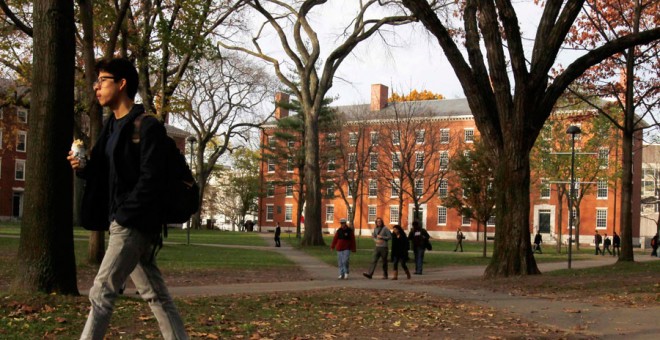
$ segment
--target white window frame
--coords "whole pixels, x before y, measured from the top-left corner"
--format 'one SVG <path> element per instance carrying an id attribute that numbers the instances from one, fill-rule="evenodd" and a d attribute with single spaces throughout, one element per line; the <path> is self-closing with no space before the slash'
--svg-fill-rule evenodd
<path id="1" fill-rule="evenodd" d="M 392 225 L 399 224 L 399 216 L 398 218 L 399 212 L 399 206 L 397 205 L 390 205 L 390 224 Z"/>
<path id="2" fill-rule="evenodd" d="M 358 140 L 358 136 L 357 132 L 349 132 L 348 143 L 349 147 L 353 147 L 357 146 Z"/>
<path id="3" fill-rule="evenodd" d="M 290 158 L 287 158 L 287 173 L 293 173 L 294 171 L 294 159 L 292 157 L 288 157 Z"/>
<path id="4" fill-rule="evenodd" d="M 336 145 L 336 134 L 334 133 L 329 133 L 327 136 L 327 144 L 330 145 Z"/>
<path id="5" fill-rule="evenodd" d="M 607 200 L 608 196 L 609 188 L 607 180 L 598 180 L 597 183 L 597 199 L 603 200 Z M 602 194 L 604 191 L 604 195 Z"/>
<path id="6" fill-rule="evenodd" d="M 424 192 L 424 178 L 416 178 L 414 182 L 415 186 L 414 191 L 416 196 L 421 198 Z"/>
<path id="7" fill-rule="evenodd" d="M 18 152 L 25 153 L 27 149 L 27 132 L 25 131 L 18 131 L 17 133 L 16 146 L 16 152 Z M 23 138 L 23 148 L 19 148 L 21 138 Z"/>
<path id="8" fill-rule="evenodd" d="M 357 154 L 355 153 L 349 153 L 348 158 L 347 170 L 350 171 L 356 171 L 357 165 Z"/>
<path id="9" fill-rule="evenodd" d="M 28 121 L 28 110 L 24 108 L 17 108 L 16 110 L 18 123 L 19 122 L 23 123 L 27 123 Z M 23 116 L 24 118 L 21 117 Z"/>
<path id="10" fill-rule="evenodd" d="M 293 210 L 293 205 L 289 204 L 286 204 L 285 207 L 284 222 L 292 222 Z"/>
<path id="11" fill-rule="evenodd" d="M 444 198 L 448 197 L 448 179 L 441 179 L 438 188 L 438 194 L 439 198 Z"/>
<path id="12" fill-rule="evenodd" d="M 447 170 L 449 166 L 449 151 L 447 150 L 442 150 L 444 151 L 440 151 L 439 161 L 440 169 L 443 170 Z M 444 161 L 444 166 L 443 163 L 443 159 Z"/>
<path id="13" fill-rule="evenodd" d="M 368 186 L 368 196 L 371 198 L 377 197 L 378 193 L 378 191 L 377 180 L 373 179 L 369 179 Z M 375 192 L 375 195 L 372 195 L 372 190 L 376 191 Z"/>
<path id="14" fill-rule="evenodd" d="M 370 153 L 369 155 L 370 159 L 370 163 L 369 168 L 370 171 L 377 171 L 378 167 L 378 154 L 376 153 Z"/>
<path id="15" fill-rule="evenodd" d="M 287 143 L 288 148 L 294 148 L 295 146 L 295 141 L 293 140 L 288 140 Z"/>
<path id="16" fill-rule="evenodd" d="M 294 184 L 290 183 L 286 185 L 285 192 L 285 197 L 293 197 L 293 185 Z"/>
<path id="17" fill-rule="evenodd" d="M 392 131 L 392 135 L 391 137 L 392 141 L 392 145 L 400 145 L 401 135 L 400 131 L 396 130 L 394 131 Z"/>
<path id="18" fill-rule="evenodd" d="M 447 224 L 447 208 L 443 206 L 438 206 L 437 209 L 437 225 L 446 226 Z M 444 219 L 440 218 L 444 216 Z"/>
<path id="19" fill-rule="evenodd" d="M 326 197 L 329 198 L 334 198 L 336 189 L 334 181 L 328 181 L 326 184 Z"/>
<path id="20" fill-rule="evenodd" d="M 392 171 L 400 171 L 401 167 L 401 161 L 400 152 L 394 152 L 390 155 L 392 155 Z"/>
<path id="21" fill-rule="evenodd" d="M 326 204 L 325 219 L 325 223 L 333 223 L 334 221 L 334 205 L 332 204 L 328 204 L 327 206 Z"/>
<path id="22" fill-rule="evenodd" d="M 495 226 L 496 224 L 496 217 L 495 215 L 491 215 L 489 218 L 489 219 L 486 224 L 488 226 Z"/>
<path id="23" fill-rule="evenodd" d="M 270 173 L 274 173 L 275 171 L 275 160 L 272 158 L 268 158 L 267 161 L 267 172 Z"/>
<path id="24" fill-rule="evenodd" d="M 377 214 L 377 209 L 376 205 L 368 205 L 368 224 L 375 224 L 375 222 Z"/>
<path id="25" fill-rule="evenodd" d="M 551 197 L 551 189 L 550 184 L 547 179 L 545 179 L 545 178 L 541 180 L 541 184 L 540 197 L 542 199 L 550 199 Z M 544 194 L 547 192 L 547 195 Z"/>
<path id="26" fill-rule="evenodd" d="M 419 130 L 415 130 L 415 143 L 418 144 L 424 144 L 425 142 L 425 130 L 423 129 Z"/>
<path id="27" fill-rule="evenodd" d="M 464 128 L 464 142 L 467 143 L 473 143 L 474 141 L 474 128 Z"/>
<path id="28" fill-rule="evenodd" d="M 266 221 L 271 222 L 274 220 L 274 215 L 275 211 L 274 206 L 273 204 L 266 204 Z M 269 219 L 269 215 L 270 213 L 270 217 Z"/>
<path id="29" fill-rule="evenodd" d="M 266 184 L 266 197 L 270 197 L 271 198 L 275 196 L 275 186 L 274 182 L 270 181 L 269 180 Z"/>
<path id="30" fill-rule="evenodd" d="M 14 179 L 17 181 L 25 181 L 26 171 L 26 160 L 22 159 L 17 159 L 16 161 L 15 159 Z M 17 176 L 19 167 L 22 168 L 22 177 L 20 178 Z"/>
<path id="31" fill-rule="evenodd" d="M 395 178 L 390 182 L 391 184 L 391 198 L 398 198 L 401 188 L 400 180 L 399 178 Z"/>
<path id="32" fill-rule="evenodd" d="M 274 147 L 275 145 L 275 136 L 269 135 L 267 138 L 267 142 L 269 147 Z"/>
<path id="33" fill-rule="evenodd" d="M 462 215 L 461 218 L 461 225 L 464 226 L 471 226 L 472 219 L 466 216 Z M 466 220 L 467 218 L 467 222 L 466 224 Z"/>
<path id="34" fill-rule="evenodd" d="M 598 158 L 601 163 L 600 166 L 601 169 L 607 169 L 609 166 L 609 148 L 602 147 L 604 148 L 599 148 L 598 154 Z"/>
<path id="35" fill-rule="evenodd" d="M 415 170 L 424 170 L 424 159 L 425 155 L 423 151 L 418 151 L 416 152 L 415 153 Z M 421 154 L 421 158 L 420 160 L 420 156 Z"/>
<path id="36" fill-rule="evenodd" d="M 448 128 L 444 128 L 440 129 L 440 143 L 443 144 L 449 144 L 450 140 L 450 129 Z"/>
<path id="37" fill-rule="evenodd" d="M 607 208 L 596 208 L 596 229 L 599 230 L 606 230 L 607 228 Z"/>
<path id="38" fill-rule="evenodd" d="M 370 134 L 370 144 L 371 146 L 375 146 L 378 145 L 378 132 L 376 131 L 371 131 Z"/>
<path id="39" fill-rule="evenodd" d="M 334 157 L 333 157 L 328 160 L 328 166 L 327 171 L 330 172 L 335 172 L 336 170 L 336 161 Z"/>

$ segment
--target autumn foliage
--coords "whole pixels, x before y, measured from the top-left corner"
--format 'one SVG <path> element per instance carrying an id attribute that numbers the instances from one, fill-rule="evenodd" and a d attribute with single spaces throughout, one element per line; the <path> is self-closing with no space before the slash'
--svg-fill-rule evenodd
<path id="1" fill-rule="evenodd" d="M 388 100 L 388 102 L 401 102 L 414 101 L 437 100 L 441 100 L 445 97 L 441 94 L 436 94 L 428 90 L 418 91 L 414 89 L 408 94 L 406 95 L 400 95 L 395 92 L 393 92 L 392 96 Z"/>

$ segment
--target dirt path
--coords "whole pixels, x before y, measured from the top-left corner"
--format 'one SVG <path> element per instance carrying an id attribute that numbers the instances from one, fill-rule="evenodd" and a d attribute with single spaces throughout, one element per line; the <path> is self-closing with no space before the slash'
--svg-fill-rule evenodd
<path id="1" fill-rule="evenodd" d="M 349 280 L 338 280 L 336 268 L 291 247 L 255 247 L 231 246 L 238 248 L 247 248 L 277 251 L 293 261 L 314 279 L 303 281 L 264 283 L 232 284 L 191 287 L 170 287 L 170 292 L 175 296 L 181 297 L 226 295 L 233 294 L 252 294 L 325 289 L 342 287 L 358 289 L 383 289 L 422 292 L 503 310 L 516 314 L 522 318 L 531 320 L 583 336 L 599 338 L 616 335 L 639 339 L 656 339 L 660 331 L 660 325 L 657 318 L 660 313 L 660 307 L 642 308 L 631 308 L 518 296 L 482 290 L 447 288 L 429 284 L 434 281 L 452 279 L 480 278 L 484 271 L 484 266 L 476 266 L 426 271 L 423 276 L 416 276 L 411 280 L 368 280 L 361 277 L 359 273 L 352 273 Z M 573 262 L 573 269 L 611 265 L 617 260 L 608 256 L 591 260 Z M 539 265 L 542 272 L 567 268 L 565 262 L 560 263 L 543 263 Z M 268 243 L 273 245 L 272 234 L 261 234 Z M 638 257 L 638 261 L 658 260 L 648 257 Z"/>

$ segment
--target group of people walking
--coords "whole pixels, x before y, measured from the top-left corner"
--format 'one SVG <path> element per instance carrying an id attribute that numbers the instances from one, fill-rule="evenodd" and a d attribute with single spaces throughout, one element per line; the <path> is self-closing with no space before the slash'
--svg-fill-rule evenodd
<path id="1" fill-rule="evenodd" d="M 595 251 L 595 255 L 599 255 L 604 256 L 606 251 L 612 256 L 616 256 L 620 255 L 620 243 L 621 243 L 619 235 L 615 231 L 614 234 L 613 239 L 610 239 L 606 233 L 604 233 L 604 236 L 600 235 L 598 231 L 595 231 L 594 237 Z M 599 246 L 603 243 L 603 249 Z M 609 248 L 612 247 L 612 250 Z"/>
<path id="2" fill-rule="evenodd" d="M 409 252 L 412 248 L 415 260 L 415 275 L 422 275 L 424 254 L 426 250 L 430 248 L 430 236 L 417 220 L 413 222 L 411 231 L 407 235 L 400 225 L 394 225 L 391 231 L 384 224 L 382 218 L 378 217 L 375 221 L 376 226 L 373 231 L 372 236 L 375 244 L 372 261 L 368 271 L 363 273 L 364 278 L 372 279 L 378 262 L 382 262 L 383 279 L 388 279 L 389 260 L 393 265 L 393 272 L 392 279 L 397 281 L 400 264 L 408 280 L 412 277 L 407 265 L 409 258 Z M 338 279 L 348 279 L 350 252 L 356 252 L 356 243 L 353 229 L 348 227 L 346 219 L 340 219 L 340 228 L 336 231 L 330 248 L 337 251 L 339 274 Z M 391 240 L 391 252 L 388 248 Z"/>

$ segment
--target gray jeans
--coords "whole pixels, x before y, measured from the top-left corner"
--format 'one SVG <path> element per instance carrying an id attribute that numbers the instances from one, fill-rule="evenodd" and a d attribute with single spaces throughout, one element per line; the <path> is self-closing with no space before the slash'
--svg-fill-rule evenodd
<path id="1" fill-rule="evenodd" d="M 89 298 L 91 302 L 91 309 L 80 339 L 95 339 L 102 340 L 108 327 L 118 293 L 125 281 L 130 276 L 142 298 L 148 302 L 153 313 L 157 320 L 164 339 L 188 339 L 182 320 L 166 287 L 152 254 L 155 244 L 153 236 L 145 234 L 137 230 L 123 227 L 113 221 L 110 226 L 110 235 L 106 252 L 93 285 L 89 292 Z"/>

